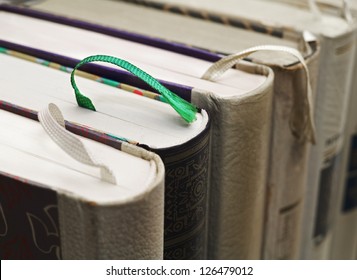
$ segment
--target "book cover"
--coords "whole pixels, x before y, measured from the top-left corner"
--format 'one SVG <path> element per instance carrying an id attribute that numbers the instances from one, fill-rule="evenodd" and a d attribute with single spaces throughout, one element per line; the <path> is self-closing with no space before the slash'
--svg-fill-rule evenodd
<path id="1" fill-rule="evenodd" d="M 163 259 L 164 167 L 160 157 L 139 147 L 132 147 L 98 131 L 88 129 L 69 122 L 63 122 L 73 138 L 75 135 L 91 153 L 92 158 L 99 158 L 105 164 L 109 165 L 116 182 L 109 183 L 101 180 L 97 169 L 78 162 L 58 146 L 54 142 L 40 125 L 37 112 L 0 100 L 1 132 L 0 148 L 1 152 L 0 171 L 0 212 L 1 220 L 0 251 L 1 259 Z"/>
<path id="2" fill-rule="evenodd" d="M 355 179 L 356 172 L 355 157 L 356 159 L 355 145 L 357 129 L 357 116 L 354 109 L 357 104 L 357 81 L 353 78 L 350 101 L 348 107 L 348 112 L 346 121 L 345 138 L 341 154 L 341 160 L 338 184 L 339 187 L 336 193 L 336 210 L 333 214 L 334 224 L 332 231 L 333 232 L 332 243 L 330 251 L 330 259 L 355 259 L 355 255 L 357 240 L 356 182 Z M 334 15 L 343 18 L 352 25 L 356 25 L 357 2 L 353 1 L 346 1 L 325 0 L 321 1 L 315 1 L 320 12 Z M 357 48 L 356 50 L 353 77 L 357 76 Z"/>
<path id="3" fill-rule="evenodd" d="M 316 259 L 328 258 L 331 241 L 331 230 L 333 226 L 333 216 L 337 206 L 336 195 L 339 187 L 337 182 L 340 175 L 342 146 L 344 142 L 348 105 L 350 99 L 355 47 L 355 40 L 356 28 L 352 26 L 344 19 L 323 14 L 321 19 L 317 20 L 314 14 L 308 11 L 276 3 L 261 1 L 252 1 L 244 5 L 246 14 L 256 5 L 269 8 L 270 13 L 276 21 L 287 26 L 294 24 L 296 28 L 309 30 L 319 36 L 321 43 L 321 56 L 319 68 L 317 111 L 322 113 L 320 121 L 322 128 L 318 134 L 320 139 L 315 149 L 317 150 L 311 158 L 320 158 L 320 176 L 310 173 L 309 176 L 307 198 L 305 208 L 303 234 L 302 258 Z M 260 13 L 253 15 L 255 19 L 263 20 L 265 16 Z M 310 164 L 309 171 L 313 170 L 317 166 Z M 295 13 L 295 17 L 287 17 L 290 13 Z"/>
<path id="4" fill-rule="evenodd" d="M 203 80 L 199 79 L 199 84 L 195 85 L 187 75 L 183 80 L 174 80 L 175 74 L 161 76 L 161 80 L 183 84 L 187 87 L 179 87 L 177 93 L 189 100 L 210 104 L 206 108 L 215 121 L 212 126 L 212 146 L 210 163 L 214 162 L 213 157 L 219 159 L 220 164 L 227 166 L 222 173 L 219 165 L 210 168 L 211 172 L 211 180 L 210 189 L 215 188 L 218 194 L 215 199 L 220 203 L 209 205 L 209 211 L 214 217 L 210 213 L 209 220 L 221 221 L 222 227 L 216 229 L 212 227 L 212 233 L 207 233 L 217 238 L 212 244 L 217 243 L 223 253 L 215 258 L 260 258 L 263 217 L 263 203 L 265 196 L 265 188 L 266 168 L 268 153 L 269 123 L 271 106 L 272 72 L 266 67 L 247 64 L 239 71 L 240 83 L 234 82 L 224 79 L 223 83 L 232 87 L 230 93 L 224 93 L 223 89 L 217 88 L 218 83 L 211 83 L 208 88 L 202 84 Z M 185 66 L 180 69 L 181 73 L 191 71 L 202 72 L 208 68 L 210 61 L 218 60 L 220 56 L 185 46 L 164 41 L 160 44 L 156 39 L 157 48 L 161 47 L 160 53 L 164 55 L 165 44 L 177 53 L 184 49 L 187 56 L 201 59 L 200 63 L 205 66 L 201 68 L 189 67 Z M 101 72 L 107 78 L 115 79 L 118 72 L 98 67 L 90 68 L 91 73 Z M 175 60 L 160 60 L 155 63 L 160 66 L 164 62 L 167 69 L 179 69 L 181 59 Z M 74 24 L 78 23 L 77 27 L 84 26 L 94 26 L 87 23 L 56 16 L 52 16 L 57 22 L 61 22 Z M 152 41 L 150 37 L 134 35 L 130 33 L 125 33 L 127 39 L 141 38 L 141 42 L 147 42 L 152 46 Z M 111 30 L 111 36 L 122 37 L 122 31 L 95 25 L 98 31 Z M 42 18 L 46 15 L 48 20 L 51 16 L 37 11 L 29 11 L 25 9 L 20 9 L 21 13 L 32 14 Z M 19 42 L 18 46 L 22 51 L 26 42 Z M 255 176 L 246 176 L 248 168 Z M 243 221 L 246 225 L 243 229 L 240 225 Z M 37 52 L 32 46 L 30 52 Z M 254 128 L 247 131 L 247 125 Z M 249 82 L 248 76 L 252 78 L 253 83 Z M 216 211 L 220 206 L 224 207 L 220 211 Z M 247 85 L 244 87 L 236 86 L 241 84 Z M 76 57 L 72 53 L 67 56 Z M 239 216 L 235 213 L 244 213 Z M 228 158 L 230 163 L 225 163 Z M 223 238 L 224 233 L 228 238 Z M 58 53 L 55 49 L 52 53 Z M 11 47 L 16 47 L 13 43 Z M 5 39 L 10 41 L 9 37 Z M 156 76 L 160 79 L 160 75 Z M 230 240 L 227 244 L 226 240 Z"/>
<path id="5" fill-rule="evenodd" d="M 336 219 L 333 229 L 333 237 L 330 255 L 330 259 L 355 259 L 355 255 L 357 244 L 357 177 L 357 155 L 356 151 L 357 145 L 357 115 L 355 109 L 357 105 L 357 82 L 354 78 L 352 87 L 351 98 L 349 104 L 345 134 L 345 140 L 342 152 L 341 163 L 340 179 L 338 182 L 340 187 L 337 196 L 337 207 L 334 218 Z M 353 77 L 356 77 L 357 73 L 357 50 L 356 48 L 354 71 Z"/>

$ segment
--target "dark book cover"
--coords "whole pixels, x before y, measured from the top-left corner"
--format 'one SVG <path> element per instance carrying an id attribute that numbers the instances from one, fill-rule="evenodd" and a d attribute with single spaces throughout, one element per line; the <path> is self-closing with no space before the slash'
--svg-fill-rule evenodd
<path id="1" fill-rule="evenodd" d="M 56 192 L 32 182 L 0 172 L 0 259 L 61 259 L 57 196 Z"/>
<path id="2" fill-rule="evenodd" d="M 163 160 L 165 167 L 165 205 L 164 258 L 173 260 L 182 259 L 206 259 L 206 234 L 207 204 L 209 164 L 209 144 L 210 128 L 208 124 L 205 130 L 196 137 L 187 142 L 182 145 L 166 149 L 153 149 Z"/>

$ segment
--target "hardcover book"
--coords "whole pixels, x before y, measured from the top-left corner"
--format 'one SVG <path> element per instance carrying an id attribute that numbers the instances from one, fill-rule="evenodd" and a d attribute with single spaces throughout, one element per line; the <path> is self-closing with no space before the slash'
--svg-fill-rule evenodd
<path id="1" fill-rule="evenodd" d="M 149 6 L 187 15 L 197 15 L 201 18 L 205 15 L 217 22 L 227 23 L 231 25 L 239 22 L 244 26 L 247 20 L 252 20 L 261 27 L 261 23 L 286 29 L 295 28 L 302 30 L 308 30 L 319 36 L 321 43 L 321 57 L 319 67 L 319 77 L 317 89 L 317 146 L 312 148 L 309 163 L 309 175 L 304 214 L 302 232 L 301 258 L 328 258 L 332 236 L 333 218 L 337 205 L 338 180 L 340 176 L 342 151 L 347 115 L 347 107 L 350 97 L 353 66 L 354 62 L 356 27 L 345 19 L 331 15 L 321 14 L 304 9 L 280 3 L 285 1 L 237 1 L 227 0 L 218 5 L 216 1 L 187 1 L 183 4 L 174 0 L 159 1 L 153 0 L 151 1 L 135 1 Z M 316 176 L 317 169 L 321 175 Z"/>
<path id="2" fill-rule="evenodd" d="M 1 156 L 0 165 L 0 255 L 2 259 L 162 259 L 163 251 L 164 166 L 160 158 L 153 153 L 109 137 L 101 132 L 93 130 L 65 121 L 57 107 L 53 103 L 39 113 L 0 100 L 0 125 L 1 129 L 0 152 Z M 76 155 L 85 160 L 79 161 Z M 40 117 L 42 126 L 37 122 Z M 30 94 L 27 90 L 21 94 Z M 63 143 L 67 149 L 62 148 Z"/>
<path id="3" fill-rule="evenodd" d="M 337 195 L 338 199 L 336 218 L 336 222 L 333 231 L 333 237 L 330 255 L 330 259 L 356 259 L 357 237 L 357 186 L 356 173 L 357 169 L 356 160 L 357 117 L 355 109 L 357 105 L 357 80 L 353 79 L 351 98 L 349 105 L 345 135 L 345 140 L 341 162 L 341 177 L 339 183 L 340 188 Z M 324 12 L 334 14 L 344 18 L 353 24 L 356 24 L 357 6 L 357 1 L 336 1 L 324 0 L 317 3 Z M 357 76 L 357 49 L 356 50 L 353 78 Z"/>
<path id="4" fill-rule="evenodd" d="M 316 255 L 312 254 L 310 258 L 353 259 L 355 250 L 357 228 L 355 204 L 356 197 L 355 192 L 353 159 L 354 157 L 354 138 L 356 131 L 356 117 L 354 108 L 357 104 L 356 95 L 356 79 L 353 79 L 350 93 L 350 97 L 347 106 L 345 99 L 345 104 L 341 112 L 341 128 L 342 139 L 336 149 L 339 154 L 335 160 L 332 160 L 334 167 L 323 171 L 321 179 L 318 200 L 318 208 L 315 227 L 315 237 L 318 232 L 322 232 L 325 236 L 320 236 L 315 239 L 315 244 Z M 296 5 L 303 13 L 309 12 L 316 17 L 316 21 L 324 22 L 333 14 L 337 19 L 345 21 L 352 31 L 356 29 L 353 17 L 354 14 L 353 9 L 349 9 L 350 4 L 354 5 L 345 1 L 335 1 L 335 7 L 331 1 L 305 1 L 283 0 L 275 0 L 267 2 L 280 2 L 283 4 Z M 350 66 L 347 73 L 351 75 L 350 77 L 356 77 L 356 60 L 350 59 L 354 71 L 352 72 Z M 353 42 L 346 45 L 350 53 L 350 58 L 353 58 L 353 51 L 356 59 L 357 51 L 356 46 L 350 47 Z M 328 117 L 329 122 L 326 126 L 325 133 L 328 136 L 332 128 L 331 124 L 332 118 Z M 352 80 L 345 79 L 345 89 L 348 89 Z M 355 40 L 354 45 L 356 45 L 356 35 L 353 35 L 351 40 Z M 326 190 L 323 184 L 326 184 L 330 189 Z M 332 109 L 332 104 L 327 103 L 327 106 Z M 331 182 L 329 186 L 328 181 Z"/>
<path id="5" fill-rule="evenodd" d="M 164 234 L 165 258 L 204 258 L 206 234 L 206 197 L 208 185 L 209 133 L 210 124 L 207 113 L 203 111 L 197 114 L 197 119 L 192 125 L 186 125 L 166 103 L 128 93 L 123 90 L 112 87 L 90 80 L 79 78 L 81 85 L 96 105 L 98 111 L 94 112 L 84 109 L 77 109 L 70 91 L 69 73 L 64 72 L 10 56 L 1 54 L 1 65 L 6 66 L 7 72 L 1 79 L 1 86 L 3 90 L 0 96 L 4 101 L 38 110 L 46 103 L 54 101 L 72 121 L 107 132 L 114 137 L 124 135 L 123 139 L 136 139 L 136 145 L 142 146 L 159 154 L 165 165 L 165 213 Z"/>
<path id="6" fill-rule="evenodd" d="M 275 22 L 289 26 L 293 25 L 297 28 L 310 30 L 321 38 L 321 55 L 318 88 L 318 106 L 322 106 L 323 112 L 321 142 L 317 145 L 321 147 L 321 172 L 318 181 L 310 173 L 308 198 L 306 202 L 303 237 L 305 245 L 301 247 L 302 257 L 311 259 L 328 258 L 332 239 L 333 217 L 339 204 L 336 200 L 339 187 L 338 182 L 340 175 L 343 144 L 346 140 L 345 134 L 348 106 L 350 100 L 356 44 L 356 27 L 350 24 L 346 19 L 322 13 L 320 17 L 308 10 L 299 9 L 295 7 L 269 1 L 249 1 L 249 4 L 245 4 L 246 12 L 258 6 L 263 9 L 269 6 L 270 15 L 274 18 Z M 261 13 L 256 13 L 254 17 L 261 20 L 268 19 Z M 292 13 L 295 17 L 287 17 Z"/>
<path id="7" fill-rule="evenodd" d="M 355 255 L 357 243 L 357 213 L 356 170 L 356 145 L 357 123 L 357 117 L 355 109 L 357 105 L 357 81 L 355 78 L 353 82 L 346 123 L 345 136 L 345 140 L 341 154 L 340 175 L 338 182 L 338 190 L 336 194 L 336 211 L 334 219 L 336 219 L 332 230 L 333 236 L 330 255 L 330 259 L 355 259 Z M 354 16 L 357 14 L 357 1 L 346 1 L 324 0 L 315 2 L 316 8 L 321 12 L 335 15 L 345 19 L 352 25 L 356 24 Z M 357 48 L 356 50 L 353 77 L 357 76 Z M 308 8 L 306 1 L 299 1 L 300 8 L 304 9 Z M 282 2 L 292 4 L 298 4 L 296 1 L 281 0 Z"/>
<path id="8" fill-rule="evenodd" d="M 266 222 L 266 229 L 264 233 L 264 241 L 263 258 L 286 259 L 297 258 L 300 241 L 301 218 L 307 172 L 306 168 L 309 154 L 310 132 L 304 131 L 309 113 L 309 107 L 313 108 L 313 100 L 310 104 L 306 101 L 307 89 L 311 85 L 312 100 L 316 98 L 315 93 L 319 47 L 318 42 L 313 38 L 287 28 L 274 27 L 250 20 L 228 20 L 224 15 L 220 16 L 209 14 L 205 11 L 180 9 L 174 6 L 146 1 L 148 7 L 163 8 L 167 11 L 189 11 L 185 14 L 193 18 L 167 13 L 161 11 L 117 1 L 71 1 L 64 6 L 62 1 L 50 0 L 33 8 L 64 14 L 91 22 L 167 39 L 177 41 L 222 53 L 234 53 L 240 50 L 262 44 L 282 45 L 279 51 L 274 53 L 261 51 L 250 55 L 249 59 L 256 63 L 269 66 L 274 70 L 275 82 L 273 105 L 274 109 L 270 150 L 271 150 L 268 181 L 262 182 L 268 188 Z M 242 239 L 242 229 L 231 227 L 233 220 L 223 220 L 218 216 L 211 220 L 209 243 L 209 258 L 216 259 L 237 258 L 260 258 L 262 250 L 252 249 L 247 241 L 245 245 L 234 245 L 238 239 Z M 246 210 L 239 206 L 224 206 L 216 201 L 221 196 L 216 193 L 211 200 L 211 204 L 219 206 L 232 216 Z M 301 51 L 306 61 L 301 61 L 289 52 L 284 52 L 284 47 L 293 47 Z M 94 11 L 102 10 L 104 17 L 94 17 Z M 213 178 L 213 190 L 219 189 Z M 82 11 L 79 15 L 72 12 L 78 10 Z M 253 170 L 248 177 L 255 177 Z M 306 78 L 307 73 L 310 77 L 310 83 Z M 308 71 L 303 67 L 303 63 L 307 65 Z M 293 121 L 298 123 L 294 129 Z M 196 17 L 207 19 L 202 21 Z M 228 200 L 233 202 L 233 197 Z M 246 223 L 246 219 L 240 221 Z M 243 246 L 246 250 L 241 250 Z"/>
<path id="9" fill-rule="evenodd" d="M 129 59 L 161 80 L 166 85 L 164 81 L 179 83 L 186 86 L 177 87 L 175 92 L 201 108 L 205 108 L 212 117 L 211 166 L 209 217 L 208 221 L 209 227 L 207 232 L 210 242 L 208 253 L 213 252 L 210 258 L 256 259 L 260 257 L 264 211 L 265 190 L 271 111 L 271 99 L 273 76 L 270 68 L 249 63 L 241 63 L 238 70 L 230 70 L 216 82 L 211 82 L 201 79 L 203 73 L 221 56 L 178 44 L 99 25 L 32 10 L 4 6 L 2 15 L 9 14 L 17 17 L 16 22 L 20 23 L 20 17 L 31 19 L 31 26 L 35 28 L 36 17 L 41 31 L 30 39 L 17 28 L 11 28 L 11 24 L 5 28 L 7 34 L 1 35 L 3 45 L 25 51 L 25 45 L 30 46 L 25 52 L 37 53 L 36 47 L 40 45 L 45 51 L 55 53 L 56 59 L 67 57 L 67 65 L 73 67 L 73 61 L 69 57 L 80 58 L 94 51 L 116 55 Z M 95 74 L 101 69 L 103 75 L 107 78 L 117 79 L 116 71 L 102 68 L 98 66 L 85 68 Z M 59 35 L 70 36 L 70 40 L 58 37 L 61 44 L 53 43 L 53 32 Z M 40 40 L 47 33 L 51 40 Z M 52 25 L 44 34 L 44 27 L 48 24 Z M 63 44 L 70 43 L 70 47 L 61 48 Z M 53 29 L 53 25 L 59 27 L 62 31 Z M 178 252 L 179 257 L 188 257 Z M 132 78 L 121 73 L 122 77 Z M 72 30 L 65 32 L 63 28 Z M 197 258 L 205 258 L 202 254 Z M 43 53 L 36 55 L 43 57 Z"/>

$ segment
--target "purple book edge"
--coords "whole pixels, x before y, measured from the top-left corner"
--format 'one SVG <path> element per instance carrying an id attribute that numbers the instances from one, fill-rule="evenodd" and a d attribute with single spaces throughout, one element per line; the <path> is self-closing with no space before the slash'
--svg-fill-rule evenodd
<path id="1" fill-rule="evenodd" d="M 171 42 L 156 38 L 154 38 L 121 30 L 66 17 L 29 9 L 29 8 L 0 4 L 0 11 L 4 11 L 62 24 L 111 36 L 147 45 L 181 54 L 211 62 L 219 60 L 222 56 L 202 49 L 195 48 L 178 43 Z M 88 64 L 81 67 L 82 71 L 120 82 L 129 84 L 147 90 L 154 90 L 138 78 L 125 71 L 99 65 Z M 60 55 L 43 50 L 13 43 L 4 40 L 0 40 L 0 45 L 9 49 L 61 64 L 73 68 L 80 60 Z M 181 97 L 191 102 L 191 97 L 192 87 L 160 80 L 161 83 Z"/>

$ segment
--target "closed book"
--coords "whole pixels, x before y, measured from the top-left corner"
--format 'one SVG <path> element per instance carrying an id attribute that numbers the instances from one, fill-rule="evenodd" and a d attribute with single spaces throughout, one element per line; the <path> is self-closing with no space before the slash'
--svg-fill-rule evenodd
<path id="1" fill-rule="evenodd" d="M 44 103 L 54 101 L 60 106 L 65 114 L 72 120 L 83 125 L 107 132 L 109 136 L 116 137 L 124 135 L 123 139 L 136 139 L 136 145 L 140 145 L 159 154 L 165 165 L 165 231 L 164 235 L 165 249 L 164 253 L 172 258 L 204 258 L 205 251 L 206 197 L 208 181 L 209 131 L 210 125 L 207 113 L 203 111 L 197 114 L 197 119 L 192 125 L 186 125 L 166 103 L 132 94 L 97 82 L 82 78 L 85 92 L 95 91 L 94 95 L 90 96 L 97 108 L 96 113 L 86 109 L 76 109 L 74 97 L 69 94 L 70 90 L 69 74 L 25 60 L 2 54 L 2 65 L 6 65 L 8 75 L 2 77 L 2 88 L 9 88 L 1 95 L 1 99 L 21 106 L 25 105 L 34 110 L 38 110 Z M 28 78 L 20 79 L 23 87 L 11 86 L 15 80 L 25 76 Z M 26 75 L 26 73 L 36 73 L 33 75 Z M 132 144 L 134 140 L 127 141 Z"/>
<path id="2" fill-rule="evenodd" d="M 239 22 L 244 26 L 246 20 L 253 20 L 258 27 L 261 23 L 287 29 L 292 28 L 310 31 L 319 37 L 321 44 L 321 57 L 319 65 L 317 92 L 316 122 L 317 132 L 317 145 L 312 148 L 309 162 L 308 189 L 306 195 L 302 233 L 302 243 L 300 257 L 312 259 L 328 258 L 332 239 L 333 216 L 338 206 L 337 198 L 339 189 L 338 182 L 340 175 L 342 151 L 347 114 L 347 108 L 350 96 L 354 60 L 356 28 L 344 19 L 332 15 L 320 14 L 288 4 L 283 1 L 236 1 L 226 0 L 218 5 L 215 1 L 193 1 L 185 2 L 185 5 L 174 0 L 165 1 L 139 1 L 139 3 L 155 2 L 155 7 L 164 7 L 168 11 L 176 11 L 188 15 L 199 10 L 205 12 L 197 14 L 208 14 L 217 21 L 230 24 Z M 316 176 L 318 170 L 320 175 Z M 183 12 L 189 10 L 193 12 Z"/>
<path id="3" fill-rule="evenodd" d="M 306 72 L 302 64 L 295 56 L 285 52 L 275 50 L 275 53 L 260 51 L 248 56 L 253 62 L 268 66 L 274 70 L 275 82 L 273 105 L 274 110 L 271 128 L 272 134 L 270 148 L 271 152 L 269 168 L 269 179 L 263 183 L 268 188 L 266 222 L 266 229 L 263 234 L 265 242 L 264 249 L 259 251 L 250 249 L 250 253 L 243 253 L 233 246 L 235 239 L 242 236 L 241 230 L 232 229 L 230 223 L 222 222 L 217 218 L 211 221 L 212 232 L 217 232 L 209 237 L 209 258 L 261 258 L 260 251 L 263 251 L 263 257 L 273 259 L 288 259 L 297 258 L 301 240 L 300 236 L 302 208 L 306 183 L 307 167 L 310 144 L 301 128 L 296 130 L 291 126 L 292 114 L 296 113 L 295 118 L 303 127 L 308 113 L 306 101 L 307 87 Z M 312 99 L 316 98 L 315 94 L 319 48 L 318 42 L 314 39 L 310 40 L 301 33 L 290 29 L 270 26 L 246 19 L 242 20 L 228 21 L 225 15 L 213 15 L 199 9 L 192 10 L 175 8 L 166 3 L 162 5 L 157 2 L 145 1 L 146 6 L 159 8 L 157 10 L 118 1 L 72 1 L 63 6 L 60 1 L 52 0 L 33 7 L 34 8 L 64 14 L 99 24 L 111 26 L 184 43 L 215 51 L 221 53 L 232 53 L 251 47 L 264 44 L 280 45 L 284 47 L 293 47 L 301 51 L 304 57 L 310 77 L 310 85 L 312 89 Z M 237 215 L 234 211 L 247 212 L 242 208 L 233 208 L 227 206 L 227 210 L 222 210 L 233 215 Z M 93 17 L 94 7 L 103 11 L 103 17 Z M 171 14 L 159 10 L 165 6 L 165 11 L 183 12 L 186 16 Z M 212 205 L 219 205 L 215 200 L 220 196 L 214 195 L 211 201 Z M 81 14 L 75 14 L 73 10 L 81 10 Z M 247 176 L 255 177 L 254 171 Z M 296 108 L 303 108 L 298 114 Z M 135 18 L 134 22 L 129 20 Z"/>
<path id="4" fill-rule="evenodd" d="M 330 259 L 355 259 L 357 243 L 357 163 L 356 159 L 357 155 L 357 117 L 355 108 L 357 104 L 356 92 L 355 90 L 349 105 L 349 116 L 345 142 L 341 159 L 341 177 L 339 181 L 340 186 L 340 190 L 338 194 L 338 203 L 336 221 L 333 230 L 333 237 L 330 255 Z"/>
<path id="5" fill-rule="evenodd" d="M 357 2 L 354 0 L 305 0 L 301 1 L 295 0 L 265 0 L 268 1 L 273 1 L 280 2 L 291 5 L 294 5 L 302 9 L 307 9 L 314 10 L 314 12 L 320 13 L 320 12 L 332 14 L 336 16 L 342 17 L 348 20 L 352 20 L 357 14 Z"/>
<path id="6" fill-rule="evenodd" d="M 163 259 L 163 249 L 164 166 L 160 158 L 153 153 L 114 139 L 110 139 L 104 134 L 63 120 L 57 107 L 52 104 L 41 109 L 39 117 L 37 112 L 0 100 L 0 123 L 1 128 L 0 153 L 0 222 L 1 226 L 0 245 L 0 259 Z M 87 153 L 91 154 L 91 165 L 77 160 L 73 153 L 83 158 L 88 158 Z M 64 139 L 68 140 L 65 150 L 56 142 Z M 50 129 L 45 130 L 38 121 L 40 117 Z"/>
<path id="7" fill-rule="evenodd" d="M 319 17 L 310 11 L 296 8 L 283 4 L 261 1 L 254 3 L 262 7 L 269 6 L 272 14 L 277 16 L 273 18 L 281 24 L 290 25 L 294 24 L 297 28 L 310 30 L 321 38 L 321 58 L 318 87 L 318 106 L 323 106 L 323 116 L 322 120 L 323 128 L 320 139 L 323 141 L 318 146 L 322 147 L 321 162 L 321 174 L 316 182 L 310 174 L 308 200 L 306 204 L 304 227 L 304 245 L 301 249 L 303 258 L 317 259 L 322 258 L 328 258 L 332 239 L 333 217 L 338 207 L 337 194 L 340 188 L 338 182 L 340 177 L 343 143 L 344 145 L 348 105 L 350 101 L 352 77 L 354 64 L 356 28 L 342 18 L 323 14 Z M 285 16 L 292 13 L 296 16 L 289 18 Z M 265 16 L 257 15 L 260 20 Z M 251 0 L 249 4 L 255 5 Z"/>
<path id="8" fill-rule="evenodd" d="M 34 16 L 44 18 L 52 25 L 54 20 L 61 23 L 60 28 L 71 28 L 71 32 L 57 32 L 64 36 L 72 35 L 70 40 L 58 39 L 62 42 L 71 42 L 71 48 L 56 49 L 59 44 L 41 45 L 49 40 L 44 40 L 32 46 L 31 52 L 37 52 L 34 48 L 39 45 L 46 51 L 71 57 L 78 58 L 94 51 L 103 53 L 116 54 L 128 59 L 133 61 L 159 79 L 170 82 L 175 92 L 200 107 L 206 109 L 212 117 L 211 168 L 210 197 L 215 201 L 209 205 L 209 222 L 216 225 L 208 230 L 208 235 L 216 239 L 216 246 L 227 252 L 224 258 L 256 258 L 260 257 L 267 161 L 273 75 L 269 68 L 249 63 L 243 63 L 238 70 L 231 70 L 217 82 L 211 82 L 201 79 L 202 74 L 221 56 L 204 51 L 173 43 L 98 25 L 32 10 L 3 6 L 3 14 L 25 13 L 32 16 L 33 27 Z M 29 45 L 30 41 L 21 34 L 16 38 L 7 36 L 14 33 L 7 28 L 9 34 L 2 35 L 2 44 L 11 45 L 23 50 L 25 45 Z M 112 68 L 108 71 L 98 66 L 86 69 L 96 73 L 101 68 L 109 78 L 115 79 L 117 72 Z M 36 43 L 43 34 L 41 30 L 42 35 L 32 37 Z M 180 88 L 173 86 L 172 82 L 181 84 Z M 47 22 L 40 20 L 40 26 Z M 246 176 L 252 172 L 255 176 Z M 68 25 L 76 25 L 76 29 Z M 86 40 L 91 43 L 82 44 Z M 89 28 L 98 32 L 88 31 Z M 77 45 L 73 40 L 79 40 Z M 73 32 L 79 32 L 76 36 Z"/>
<path id="9" fill-rule="evenodd" d="M 347 114 L 344 145 L 341 154 L 340 177 L 338 182 L 339 186 L 337 194 L 337 202 L 335 221 L 333 231 L 332 243 L 330 253 L 330 259 L 356 259 L 357 235 L 357 196 L 356 173 L 357 169 L 356 160 L 356 150 L 357 120 L 356 110 L 357 102 L 357 80 L 353 78 L 351 95 Z M 352 1 L 321 0 L 316 2 L 317 8 L 321 12 L 338 16 L 345 19 L 352 25 L 356 25 L 357 5 L 357 1 Z M 357 48 L 356 50 L 353 77 L 357 76 Z M 305 6 L 300 7 L 307 9 L 306 3 L 302 2 Z"/>
<path id="10" fill-rule="evenodd" d="M 306 1 L 301 1 L 300 5 L 295 8 L 290 6 L 294 1 L 281 0 L 281 5 L 266 1 L 280 9 L 295 9 L 300 17 L 299 21 L 301 28 L 309 29 L 322 37 L 322 59 L 320 77 L 319 87 L 327 89 L 324 103 L 324 128 L 323 132 L 325 141 L 322 159 L 322 169 L 317 193 L 310 196 L 312 200 L 307 206 L 305 222 L 307 228 L 313 228 L 313 239 L 307 235 L 309 231 L 305 232 L 306 245 L 302 249 L 302 257 L 316 259 L 339 258 L 331 255 L 330 251 L 341 253 L 348 248 L 354 247 L 355 239 L 350 237 L 355 235 L 355 224 L 348 223 L 350 217 L 351 221 L 356 218 L 351 214 L 336 220 L 336 213 L 340 212 L 342 200 L 345 192 L 353 197 L 353 184 L 347 184 L 345 191 L 346 177 L 346 168 L 348 159 L 347 150 L 351 149 L 350 144 L 354 134 L 350 127 L 354 123 L 353 113 L 348 109 L 354 101 L 355 93 L 351 84 L 355 83 L 354 60 L 356 49 L 356 25 L 352 22 L 350 14 L 341 1 L 339 12 L 331 13 L 334 8 L 318 5 L 314 8 L 307 9 Z M 340 245 L 344 248 L 336 252 L 333 238 L 341 240 L 350 240 L 350 245 Z M 309 17 L 315 23 L 310 27 L 301 19 Z M 313 221 L 311 214 L 314 209 L 310 205 L 315 205 L 316 213 Z M 347 232 L 341 229 L 342 224 L 349 224 Z M 335 80 L 328 79 L 329 75 L 333 75 Z M 333 237 L 342 233 L 344 237 Z M 332 60 L 329 66 L 327 59 Z M 353 251 L 348 254 L 353 256 Z M 327 82 L 331 81 L 331 87 Z M 343 72 L 339 66 L 344 68 Z M 305 3 L 305 7 L 300 6 Z M 334 70 L 336 74 L 331 74 Z"/>
<path id="11" fill-rule="evenodd" d="M 356 259 L 357 237 L 357 195 L 356 173 L 357 169 L 356 160 L 357 155 L 356 150 L 357 146 L 357 117 L 355 109 L 357 105 L 357 82 L 354 78 L 352 87 L 351 98 L 349 105 L 345 135 L 345 140 L 341 160 L 341 175 L 339 183 L 340 187 L 338 194 L 337 193 L 338 203 L 335 225 L 333 229 L 333 237 L 330 255 L 331 259 Z M 345 18 L 351 22 L 351 24 L 356 24 L 357 6 L 357 2 L 353 1 L 349 1 L 346 6 L 340 1 L 332 1 L 324 0 L 317 3 L 319 7 L 323 12 L 333 14 Z M 357 49 L 356 50 L 353 78 L 357 76 Z"/>

